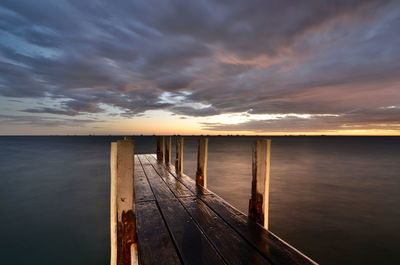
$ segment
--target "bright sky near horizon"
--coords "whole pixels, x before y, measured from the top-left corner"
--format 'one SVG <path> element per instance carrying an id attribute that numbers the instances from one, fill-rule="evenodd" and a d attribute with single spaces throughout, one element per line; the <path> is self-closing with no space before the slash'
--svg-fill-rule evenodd
<path id="1" fill-rule="evenodd" d="M 279 0 L 262 1 L 222 0 L 163 0 L 131 1 L 79 0 L 39 1 L 2 0 L 0 6 L 0 135 L 42 134 L 255 134 L 278 135 L 283 134 L 400 135 L 400 0 L 363 0 L 301 1 Z"/>

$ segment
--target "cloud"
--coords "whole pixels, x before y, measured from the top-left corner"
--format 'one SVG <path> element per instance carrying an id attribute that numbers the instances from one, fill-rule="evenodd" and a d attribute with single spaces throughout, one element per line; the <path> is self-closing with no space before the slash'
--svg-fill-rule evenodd
<path id="1" fill-rule="evenodd" d="M 267 123 L 282 128 L 293 128 L 292 124 L 318 129 L 320 125 L 339 128 L 345 123 L 359 123 L 365 116 L 349 114 L 361 109 L 379 119 L 383 114 L 374 110 L 380 107 L 397 105 L 400 99 L 400 5 L 398 1 L 372 0 L 296 1 L 210 1 L 177 1 L 173 0 L 125 1 L 117 4 L 106 1 L 43 1 L 34 4 L 23 1 L 6 1 L 0 3 L 0 95 L 4 97 L 25 98 L 51 98 L 62 103 L 58 106 L 46 106 L 22 109 L 26 113 L 77 116 L 108 111 L 101 105 L 107 105 L 121 110 L 121 116 L 134 117 L 150 110 L 165 110 L 178 115 L 204 117 L 228 113 L 271 114 L 336 114 L 341 116 L 331 123 L 329 118 L 320 115 L 315 122 L 293 119 L 290 124 L 282 120 Z M 176 102 L 162 102 L 162 96 L 166 93 L 182 98 Z M 262 127 L 264 122 L 255 121 L 237 126 Z M 196 108 L 192 104 L 202 104 L 208 107 Z M 208 125 L 210 129 L 225 125 Z"/>
<path id="2" fill-rule="evenodd" d="M 40 127 L 41 126 L 85 126 L 90 123 L 99 122 L 98 120 L 92 119 L 62 119 L 55 117 L 28 116 L 14 115 L 4 115 L 0 114 L 0 121 L 5 124 L 14 125 L 25 125 L 36 126 Z"/>
<path id="3" fill-rule="evenodd" d="M 189 107 L 175 107 L 170 110 L 177 114 L 191 116 L 208 116 L 217 115 L 221 113 L 216 109 L 212 107 L 199 108 Z"/>
<path id="4" fill-rule="evenodd" d="M 400 107 L 393 107 L 391 108 L 367 109 L 359 110 L 344 114 L 338 115 L 309 115 L 308 117 L 304 117 L 293 115 L 285 115 L 279 118 L 261 120 L 253 119 L 237 124 L 211 123 L 203 123 L 203 128 L 208 130 L 223 131 L 243 131 L 260 133 L 277 132 L 310 132 L 310 128 L 314 131 L 323 131 L 343 129 L 358 130 L 378 129 L 395 130 L 400 130 Z"/>

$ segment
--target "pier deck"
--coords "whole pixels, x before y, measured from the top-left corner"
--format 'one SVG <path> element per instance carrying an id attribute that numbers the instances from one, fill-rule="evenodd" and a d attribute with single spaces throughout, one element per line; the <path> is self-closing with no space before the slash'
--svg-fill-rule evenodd
<path id="1" fill-rule="evenodd" d="M 199 185 L 185 174 L 177 174 L 173 165 L 158 162 L 155 155 L 149 154 L 134 155 L 134 176 L 135 206 L 138 260 L 139 264 L 205 264 L 209 265 L 214 264 L 316 264 L 307 257 L 230 205 L 211 191 Z"/>

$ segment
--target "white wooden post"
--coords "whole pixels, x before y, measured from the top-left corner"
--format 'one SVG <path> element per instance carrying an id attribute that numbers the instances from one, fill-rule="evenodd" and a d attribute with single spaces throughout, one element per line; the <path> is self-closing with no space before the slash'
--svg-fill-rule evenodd
<path id="1" fill-rule="evenodd" d="M 111 265 L 127 264 L 131 264 L 132 260 L 136 260 L 133 252 L 131 256 L 131 248 L 136 242 L 136 236 L 134 200 L 134 144 L 131 139 L 125 138 L 124 140 L 111 143 L 111 157 L 110 161 L 111 167 L 111 203 L 110 208 L 111 242 Z"/>
<path id="2" fill-rule="evenodd" d="M 252 185 L 251 198 L 249 204 L 249 217 L 251 218 L 268 229 L 269 198 L 270 172 L 270 161 L 271 143 L 271 139 L 267 139 L 265 140 L 257 140 L 253 148 L 253 152 L 252 173 L 253 171 Z"/>

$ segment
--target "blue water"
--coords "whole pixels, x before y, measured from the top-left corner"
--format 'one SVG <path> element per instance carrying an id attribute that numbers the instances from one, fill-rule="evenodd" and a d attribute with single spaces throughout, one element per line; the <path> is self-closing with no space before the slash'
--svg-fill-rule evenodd
<path id="1" fill-rule="evenodd" d="M 398 244 L 400 240 L 400 137 L 272 137 L 270 229 L 279 236 L 322 264 L 398 264 L 400 259 Z M 121 137 L 5 137 L 0 137 L 0 248 L 1 264 L 84 265 L 109 264 L 109 158 L 110 142 Z M 250 191 L 251 175 L 251 146 L 256 137 L 211 137 L 209 141 L 209 188 L 246 213 Z M 196 137 L 186 137 L 185 142 L 185 173 L 194 176 L 196 161 Z M 155 153 L 155 137 L 134 137 L 137 153 Z"/>

